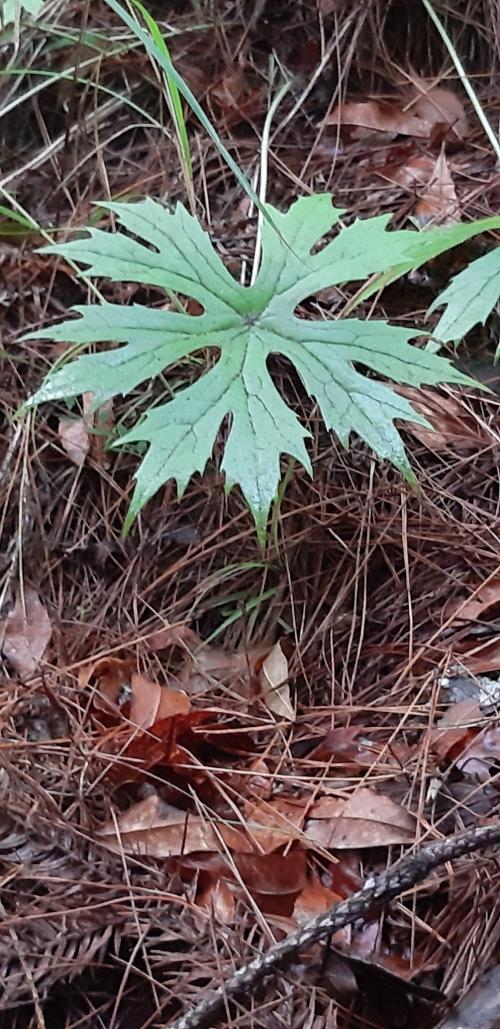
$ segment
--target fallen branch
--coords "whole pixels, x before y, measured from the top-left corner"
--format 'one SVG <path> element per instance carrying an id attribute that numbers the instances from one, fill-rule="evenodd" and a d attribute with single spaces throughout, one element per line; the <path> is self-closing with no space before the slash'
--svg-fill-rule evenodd
<path id="1" fill-rule="evenodd" d="M 169 1029 L 213 1029 L 227 1009 L 227 1002 L 250 997 L 254 994 L 256 988 L 266 977 L 274 975 L 303 947 L 328 937 L 333 933 L 367 915 L 375 904 L 384 904 L 425 879 L 430 871 L 450 860 L 500 843 L 500 822 L 489 825 L 433 843 L 403 858 L 391 869 L 366 880 L 362 889 L 307 923 L 246 965 L 237 970 L 224 984 L 171 1024 Z"/>

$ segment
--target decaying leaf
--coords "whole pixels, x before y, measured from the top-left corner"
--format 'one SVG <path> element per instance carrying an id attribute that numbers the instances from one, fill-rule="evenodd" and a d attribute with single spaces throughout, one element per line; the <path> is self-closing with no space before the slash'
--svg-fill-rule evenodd
<path id="1" fill-rule="evenodd" d="M 187 714 L 191 708 L 191 703 L 187 695 L 184 691 L 162 686 L 143 677 L 137 673 L 133 673 L 131 678 L 130 721 L 141 728 L 153 727 L 155 723 L 179 714 Z"/>
<path id="2" fill-rule="evenodd" d="M 117 816 L 116 823 L 118 830 L 117 834 L 114 821 L 110 821 L 98 832 L 98 837 L 110 849 L 119 853 L 123 850 L 137 855 L 165 858 L 200 851 L 220 851 L 226 847 L 237 852 L 249 852 L 251 845 L 243 832 L 220 821 L 213 823 L 199 816 L 175 808 L 163 802 L 155 795 L 137 803 Z"/>
<path id="3" fill-rule="evenodd" d="M 482 420 L 474 417 L 460 397 L 446 396 L 423 389 L 417 390 L 410 387 L 397 387 L 398 392 L 407 397 L 432 428 L 413 423 L 408 425 L 408 432 L 432 452 L 451 451 L 458 453 L 470 453 L 492 444 L 494 437 Z"/>
<path id="4" fill-rule="evenodd" d="M 465 747 L 475 739 L 478 731 L 477 725 L 482 718 L 478 699 L 468 698 L 450 705 L 440 719 L 436 728 L 430 730 L 429 737 L 430 749 L 438 764 L 445 763 L 449 764 L 453 763 L 455 758 L 463 752 Z"/>
<path id="5" fill-rule="evenodd" d="M 293 722 L 296 717 L 296 712 L 291 702 L 288 680 L 288 662 L 281 645 L 278 641 L 263 662 L 259 678 L 262 691 L 262 698 L 268 709 L 279 717 Z"/>
<path id="6" fill-rule="evenodd" d="M 2 652 L 9 664 L 20 676 L 25 677 L 34 674 L 37 670 L 52 636 L 52 628 L 49 616 L 35 589 L 28 587 L 22 592 L 18 588 L 14 606 L 0 626 L 0 644 Z"/>
<path id="7" fill-rule="evenodd" d="M 312 811 L 313 817 L 309 818 L 305 825 L 304 834 L 307 839 L 326 848 L 337 849 L 373 847 L 414 842 L 416 826 L 415 816 L 385 795 L 377 793 L 373 789 L 362 787 L 346 800 L 325 796 L 315 803 Z"/>
<path id="8" fill-rule="evenodd" d="M 500 610 L 500 576 L 489 577 L 485 582 L 484 585 L 474 589 L 474 595 L 470 600 L 465 602 L 459 599 L 453 601 L 453 607 L 446 606 L 446 619 L 450 618 L 454 608 L 457 612 L 456 617 L 457 622 L 467 621 L 473 621 L 484 618 L 491 615 L 491 609 L 494 608 Z"/>
<path id="9" fill-rule="evenodd" d="M 85 687 L 92 680 L 95 685 L 93 700 L 95 709 L 109 712 L 116 708 L 125 709 L 130 722 L 142 729 L 147 729 L 164 720 L 180 714 L 187 714 L 191 708 L 191 702 L 184 691 L 163 686 L 142 676 L 135 671 L 134 662 L 111 657 L 88 664 L 80 669 L 79 678 L 80 686 Z"/>
<path id="10" fill-rule="evenodd" d="M 325 912 L 343 898 L 332 890 L 324 886 L 318 881 L 312 881 L 307 884 L 298 896 L 295 901 L 293 913 L 296 920 L 301 924 L 308 921 Z"/>
<path id="11" fill-rule="evenodd" d="M 450 225 L 460 220 L 460 208 L 452 175 L 443 148 L 436 161 L 429 179 L 425 187 L 421 192 L 413 216 L 420 228 L 431 224 L 440 225 Z"/>
<path id="12" fill-rule="evenodd" d="M 83 418 L 61 418 L 59 423 L 58 434 L 63 448 L 74 464 L 78 467 L 82 467 L 84 464 L 90 449 L 90 444 L 88 430 L 87 426 Z"/>
<path id="13" fill-rule="evenodd" d="M 431 134 L 432 126 L 426 121 L 410 111 L 404 111 L 398 104 L 379 99 L 372 99 L 365 101 L 353 101 L 343 103 L 334 108 L 325 120 L 325 125 L 346 125 L 355 127 L 351 134 L 351 138 L 362 138 L 374 131 L 390 135 L 409 135 L 418 138 L 428 139 Z"/>
<path id="14" fill-rule="evenodd" d="M 222 685 L 236 694 L 248 693 L 248 680 L 250 672 L 250 659 L 248 653 L 244 651 L 230 652 L 218 647 L 207 646 L 202 643 L 191 656 L 185 662 L 181 676 L 182 683 L 187 692 L 191 694 L 201 694 Z"/>
<path id="15" fill-rule="evenodd" d="M 442 126 L 450 129 L 445 138 L 452 140 L 465 138 L 469 131 L 469 127 L 463 103 L 454 91 L 447 87 L 426 83 L 421 77 L 414 77 L 412 87 L 415 99 L 408 105 L 413 114 L 425 121 L 431 128 L 435 126 Z"/>
<path id="16" fill-rule="evenodd" d="M 284 854 L 276 853 L 257 854 L 253 853 L 239 853 L 234 855 L 234 860 L 239 873 L 248 889 L 263 896 L 269 894 L 274 896 L 296 894 L 305 887 L 307 882 L 306 855 L 305 850 L 294 848 Z"/>
<path id="17" fill-rule="evenodd" d="M 93 696 L 93 703 L 96 709 L 108 712 L 114 708 L 121 708 L 130 701 L 131 691 L 131 676 L 135 667 L 133 661 L 120 659 L 113 657 L 102 658 L 80 667 L 78 676 L 80 688 L 85 688 L 92 681 L 95 685 Z"/>
<path id="18" fill-rule="evenodd" d="M 219 879 L 208 883 L 206 887 L 201 891 L 196 900 L 197 906 L 201 908 L 218 923 L 222 925 L 229 925 L 233 924 L 235 920 L 236 906 L 235 895 L 226 880 Z"/>
<path id="19" fill-rule="evenodd" d="M 334 108 L 325 120 L 325 124 L 342 125 L 355 127 L 350 133 L 351 138 L 361 138 L 373 132 L 381 133 L 387 136 L 403 135 L 432 140 L 436 140 L 436 130 L 440 127 L 439 139 L 463 139 L 469 129 L 462 102 L 449 88 L 437 86 L 430 86 L 420 79 L 415 79 L 412 91 L 406 98 L 402 96 L 389 101 L 379 98 L 372 98 L 365 101 L 352 101 L 343 103 Z"/>

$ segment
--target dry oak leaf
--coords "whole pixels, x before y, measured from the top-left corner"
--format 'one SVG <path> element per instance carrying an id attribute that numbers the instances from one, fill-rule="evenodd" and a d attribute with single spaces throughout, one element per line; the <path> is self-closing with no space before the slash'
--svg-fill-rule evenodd
<path id="1" fill-rule="evenodd" d="M 52 626 L 46 609 L 35 590 L 29 587 L 22 593 L 18 590 L 14 606 L 0 626 L 1 651 L 10 665 L 20 676 L 25 677 L 35 673 L 50 641 L 52 634 Z"/>
<path id="2" fill-rule="evenodd" d="M 347 799 L 326 796 L 317 801 L 312 808 L 312 817 L 306 822 L 304 833 L 306 839 L 325 848 L 336 849 L 373 847 L 414 842 L 417 822 L 415 816 L 385 795 L 377 793 L 370 788 L 362 787 Z"/>
<path id="3" fill-rule="evenodd" d="M 166 858 L 201 851 L 219 852 L 226 847 L 237 852 L 249 852 L 251 844 L 243 832 L 220 821 L 213 823 L 197 815 L 177 809 L 161 800 L 158 796 L 152 796 L 133 805 L 126 811 L 118 815 L 116 819 L 108 822 L 98 833 L 98 839 L 111 850 L 118 853 L 125 852 L 143 856 Z"/>

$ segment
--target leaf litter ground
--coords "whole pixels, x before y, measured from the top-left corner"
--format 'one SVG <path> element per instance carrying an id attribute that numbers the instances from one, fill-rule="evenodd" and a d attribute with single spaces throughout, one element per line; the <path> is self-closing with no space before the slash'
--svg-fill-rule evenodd
<path id="1" fill-rule="evenodd" d="M 498 741 L 494 684 L 500 670 L 498 554 L 498 401 L 471 391 L 418 391 L 418 402 L 437 433 L 418 426 L 404 434 L 422 490 L 418 497 L 356 441 L 347 453 L 330 438 L 285 361 L 274 361 L 273 376 L 312 436 L 313 484 L 299 469 L 285 492 L 267 554 L 258 553 L 250 517 L 237 494 L 221 500 L 220 453 L 178 504 L 170 487 L 152 501 L 125 543 L 120 536 L 137 456 L 102 451 L 102 427 L 83 409 L 55 406 L 21 427 L 12 415 L 59 353 L 61 344 L 16 343 L 18 335 L 88 299 L 85 285 L 65 266 L 34 252 L 39 236 L 5 219 L 2 225 L 6 340 L 2 354 L 2 618 L 3 643 L 1 780 L 2 842 L 2 1025 L 20 1026 L 160 1026 L 213 983 L 298 924 L 354 891 L 362 879 L 416 843 L 481 823 L 498 812 Z M 495 164 L 477 131 L 461 143 L 432 128 L 422 138 L 389 126 L 389 138 L 339 140 L 337 127 L 319 130 L 335 103 L 335 76 L 328 70 L 306 91 L 323 56 L 317 12 L 284 3 L 244 19 L 235 5 L 220 33 L 195 25 L 192 12 L 181 11 L 172 55 L 246 168 L 255 155 L 255 129 L 265 117 L 269 37 L 300 86 L 280 110 L 284 124 L 271 149 L 271 201 L 281 207 L 306 190 L 332 189 L 337 203 L 369 216 L 393 209 L 402 227 L 422 199 L 445 219 L 451 191 L 429 187 L 444 140 L 462 219 L 496 213 Z M 81 15 L 76 6 L 62 15 L 68 36 L 43 90 L 2 119 L 10 150 L 3 184 L 42 224 L 83 225 L 106 179 L 112 195 L 183 197 L 174 150 L 147 117 L 158 117 L 159 95 L 152 68 L 102 11 L 91 16 L 84 45 L 77 44 Z M 252 1026 L 439 1025 L 443 998 L 458 999 L 498 954 L 496 862 L 465 859 L 372 921 L 340 934 L 327 951 L 304 953 L 275 990 L 249 1003 L 238 1024 Z M 365 103 L 375 94 L 396 92 L 394 67 L 387 62 L 394 22 L 374 3 L 361 12 L 346 4 L 339 17 L 340 55 L 349 95 Z M 210 228 L 226 264 L 238 275 L 241 254 L 252 260 L 254 231 L 246 206 L 201 134 L 196 133 L 196 194 L 210 196 Z M 385 291 L 381 314 L 406 323 L 419 320 L 451 272 L 437 262 L 416 279 Z M 430 44 L 432 68 L 415 48 L 429 28 L 419 21 L 409 50 L 398 22 L 399 62 L 406 49 L 405 68 L 449 78 L 450 69 L 436 41 Z M 161 291 L 105 284 L 107 301 L 162 303 Z M 78 75 L 114 91 L 79 101 L 66 71 L 79 65 Z M 310 318 L 332 313 L 350 297 L 333 289 L 304 308 Z M 21 36 L 19 62 L 35 66 L 36 28 Z M 494 74 L 495 42 L 474 39 L 484 72 Z M 475 361 L 492 353 L 487 330 L 479 330 L 468 347 Z M 128 407 L 116 399 L 105 421 L 127 429 Z M 118 52 L 102 61 L 98 33 L 105 31 Z M 323 3 L 324 37 L 333 42 L 334 16 Z M 8 102 L 15 105 L 25 89 L 12 77 Z M 188 382 L 193 368 L 180 361 L 175 383 Z M 143 113 L 140 126 L 126 103 L 131 98 Z M 465 47 L 462 21 L 450 23 Z M 458 254 L 456 272 L 476 251 Z"/>

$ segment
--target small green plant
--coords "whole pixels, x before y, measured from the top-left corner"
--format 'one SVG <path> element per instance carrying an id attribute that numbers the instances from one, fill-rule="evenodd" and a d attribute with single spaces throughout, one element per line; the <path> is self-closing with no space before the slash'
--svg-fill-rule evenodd
<path id="1" fill-rule="evenodd" d="M 136 487 L 126 521 L 126 529 L 144 505 L 168 479 L 176 479 L 180 495 L 194 472 L 203 472 L 224 418 L 232 417 L 222 464 L 228 490 L 238 483 L 253 514 L 261 541 L 264 537 L 270 506 L 276 495 L 280 477 L 280 455 L 289 454 L 311 472 L 305 439 L 309 434 L 277 390 L 266 364 L 271 354 L 282 354 L 294 364 L 308 394 L 316 400 L 325 424 L 347 446 L 351 432 L 356 432 L 380 458 L 390 460 L 411 481 L 412 473 L 395 420 L 423 421 L 407 400 L 363 370 L 409 385 L 469 381 L 445 359 L 408 344 L 422 330 L 397 327 L 380 320 L 355 319 L 312 321 L 296 315 L 297 305 L 323 289 L 397 268 L 400 275 L 481 231 L 500 226 L 499 218 L 423 232 L 386 230 L 390 215 L 355 221 L 318 250 L 319 241 L 342 218 L 328 194 L 298 199 L 285 214 L 266 204 L 270 218 L 263 221 L 261 262 L 254 285 L 243 287 L 230 275 L 197 220 L 179 204 L 172 213 L 155 201 L 101 204 L 114 213 L 123 231 L 114 233 L 91 227 L 86 237 L 42 249 L 90 267 L 86 274 L 123 282 L 146 283 L 193 298 L 204 308 L 201 315 L 107 303 L 75 307 L 80 317 L 31 335 L 82 345 L 101 342 L 125 343 L 123 347 L 77 358 L 50 373 L 29 405 L 92 391 L 96 408 L 117 394 L 126 394 L 183 358 L 208 348 L 218 352 L 218 358 L 193 384 L 177 390 L 171 401 L 150 409 L 114 446 L 145 440 L 150 446 L 137 472 Z"/>
<path id="2" fill-rule="evenodd" d="M 500 247 L 497 248 L 470 263 L 463 271 L 453 278 L 449 286 L 438 296 L 429 309 L 429 314 L 445 304 L 446 308 L 432 334 L 442 342 L 459 341 L 477 324 L 484 324 L 500 298 Z M 498 360 L 500 344 L 495 355 Z"/>

